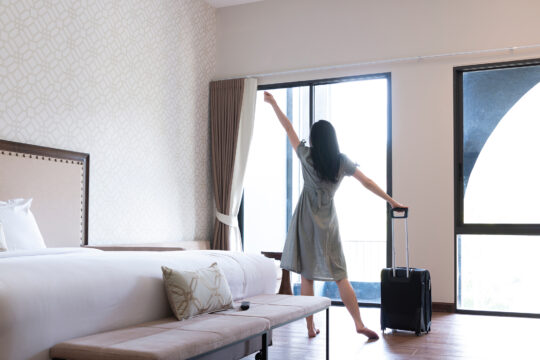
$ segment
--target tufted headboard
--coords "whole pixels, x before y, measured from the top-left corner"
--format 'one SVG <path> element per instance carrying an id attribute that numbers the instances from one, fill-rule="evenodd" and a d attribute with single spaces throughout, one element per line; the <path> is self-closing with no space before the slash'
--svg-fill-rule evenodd
<path id="1" fill-rule="evenodd" d="M 88 244 L 88 205 L 89 183 L 89 154 L 75 152 L 0 140 L 0 200 L 5 200 L 17 198 L 33 198 L 31 208 L 42 234 L 47 247 L 76 247 Z"/>

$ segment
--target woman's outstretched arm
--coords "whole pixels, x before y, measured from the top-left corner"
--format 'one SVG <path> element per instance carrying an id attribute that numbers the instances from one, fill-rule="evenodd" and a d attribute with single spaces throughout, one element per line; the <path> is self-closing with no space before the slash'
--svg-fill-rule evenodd
<path id="1" fill-rule="evenodd" d="M 400 207 L 401 208 L 407 208 L 407 206 L 403 205 L 396 201 L 392 198 L 385 192 L 372 180 L 366 176 L 357 168 L 353 176 L 365 187 L 372 192 L 385 200 L 390 204 L 392 208 Z"/>
<path id="2" fill-rule="evenodd" d="M 293 149 L 296 151 L 298 146 L 300 142 L 296 133 L 290 121 L 284 113 L 282 112 L 273 96 L 268 92 L 264 91 L 264 101 L 270 104 L 273 108 L 281 124 L 285 130 L 287 134 L 289 140 Z"/>

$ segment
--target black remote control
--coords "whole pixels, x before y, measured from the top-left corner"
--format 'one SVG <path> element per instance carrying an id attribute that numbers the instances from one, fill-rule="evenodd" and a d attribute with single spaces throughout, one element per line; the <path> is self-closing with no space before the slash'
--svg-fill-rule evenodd
<path id="1" fill-rule="evenodd" d="M 250 306 L 250 302 L 248 301 L 242 301 L 241 306 L 240 305 L 241 310 L 248 310 Z"/>

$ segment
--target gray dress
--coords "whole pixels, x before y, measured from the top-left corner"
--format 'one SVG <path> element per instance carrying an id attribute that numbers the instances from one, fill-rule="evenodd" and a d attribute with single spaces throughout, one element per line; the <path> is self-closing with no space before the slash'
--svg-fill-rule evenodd
<path id="1" fill-rule="evenodd" d="M 298 273 L 308 279 L 326 281 L 336 281 L 347 277 L 346 264 L 341 244 L 338 222 L 333 199 L 336 191 L 345 175 L 353 175 L 357 166 L 342 153 L 337 183 L 320 180 L 314 168 L 310 153 L 310 148 L 306 146 L 305 142 L 301 142 L 296 150 L 302 167 L 304 185 L 290 224 L 282 255 L 281 268 Z"/>

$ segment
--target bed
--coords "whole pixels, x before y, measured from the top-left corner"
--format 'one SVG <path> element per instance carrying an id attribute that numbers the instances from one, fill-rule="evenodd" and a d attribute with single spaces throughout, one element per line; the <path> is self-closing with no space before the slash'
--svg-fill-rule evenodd
<path id="1" fill-rule="evenodd" d="M 178 251 L 104 251 L 80 246 L 88 244 L 88 203 L 89 155 L 2 141 L 0 142 L 0 200 L 20 197 L 33 199 L 32 208 L 47 248 L 19 250 L 0 252 L 0 359 L 48 359 L 50 346 L 69 339 L 155 320 L 171 315 L 162 280 L 161 266 L 184 270 L 194 270 L 217 262 L 224 272 L 235 300 L 260 294 L 275 293 L 276 275 L 274 262 L 260 255 L 208 250 Z"/>

